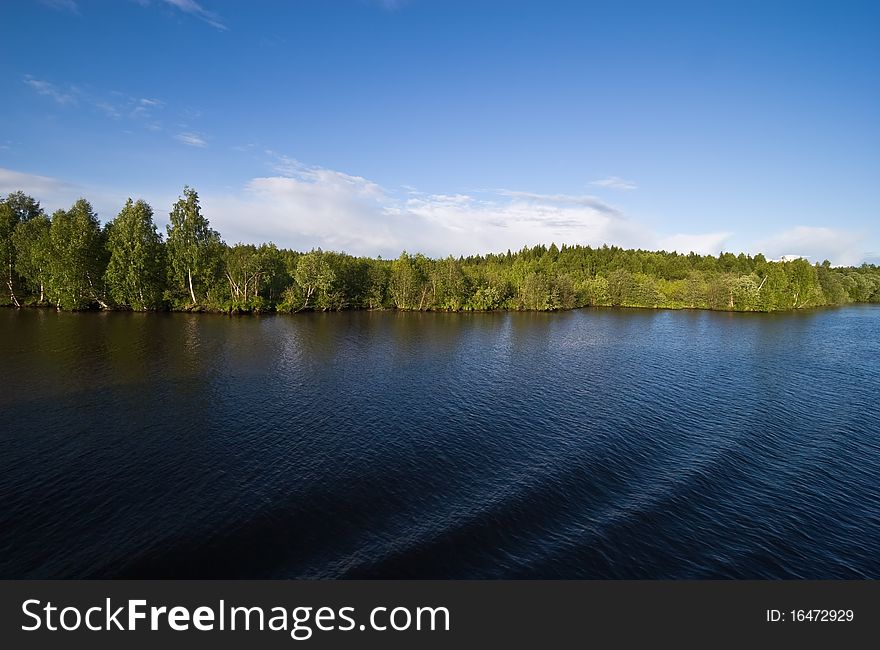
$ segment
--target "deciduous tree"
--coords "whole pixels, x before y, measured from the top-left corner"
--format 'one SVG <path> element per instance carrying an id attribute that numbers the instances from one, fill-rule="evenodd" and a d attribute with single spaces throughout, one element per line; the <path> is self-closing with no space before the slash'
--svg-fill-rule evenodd
<path id="1" fill-rule="evenodd" d="M 189 187 L 185 187 L 181 198 L 173 206 L 167 231 L 168 235 L 166 248 L 168 261 L 169 278 L 174 292 L 180 295 L 188 295 L 192 306 L 197 306 L 200 298 L 205 301 L 209 289 L 216 279 L 221 261 L 222 245 L 219 234 L 211 228 L 208 220 L 202 213 L 197 192 Z"/>
<path id="2" fill-rule="evenodd" d="M 154 223 L 152 209 L 145 201 L 128 199 L 122 210 L 109 227 L 107 245 L 110 256 L 105 278 L 111 298 L 115 303 L 140 311 L 155 309 L 161 305 L 165 272 L 163 243 Z"/>

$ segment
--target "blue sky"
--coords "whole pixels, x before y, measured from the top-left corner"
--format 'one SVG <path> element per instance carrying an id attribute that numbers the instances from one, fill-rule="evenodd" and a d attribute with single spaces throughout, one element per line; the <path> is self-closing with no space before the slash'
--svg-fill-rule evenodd
<path id="1" fill-rule="evenodd" d="M 880 74 L 880 2 L 532 2 L 473 0 L 291 0 L 287 2 L 212 0 L 5 0 L 0 7 L 0 193 L 22 188 L 40 198 L 47 210 L 66 206 L 82 194 L 92 201 L 104 221 L 113 217 L 128 195 L 150 200 L 161 225 L 184 183 L 197 187 L 207 215 L 228 242 L 269 240 L 303 250 L 318 246 L 361 254 L 397 255 L 404 248 L 437 255 L 504 250 L 539 243 L 612 244 L 716 253 L 723 250 L 805 255 L 842 264 L 880 261 Z"/>

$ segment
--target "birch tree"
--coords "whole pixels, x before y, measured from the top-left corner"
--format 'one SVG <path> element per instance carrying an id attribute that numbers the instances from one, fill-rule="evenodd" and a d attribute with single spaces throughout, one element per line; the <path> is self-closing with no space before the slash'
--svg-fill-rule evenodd
<path id="1" fill-rule="evenodd" d="M 306 309 L 312 306 L 311 301 L 318 297 L 319 292 L 328 292 L 335 281 L 335 274 L 323 256 L 322 251 L 316 250 L 303 255 L 298 259 L 296 268 L 294 272 L 294 280 L 301 290 L 303 301 L 300 310 Z"/>
<path id="2" fill-rule="evenodd" d="M 222 249 L 222 244 L 219 234 L 210 228 L 209 222 L 202 214 L 197 192 L 192 188 L 184 187 L 184 196 L 175 203 L 170 214 L 170 223 L 167 228 L 168 235 L 166 248 L 167 252 L 170 281 L 177 291 L 189 296 L 192 306 L 198 305 L 199 297 L 206 298 L 208 289 L 215 279 Z"/>
<path id="3" fill-rule="evenodd" d="M 66 309 L 84 309 L 94 302 L 106 308 L 103 298 L 103 279 L 106 255 L 101 227 L 90 203 L 84 199 L 80 199 L 68 210 L 58 210 L 53 214 L 50 230 L 50 241 L 51 253 L 48 277 L 50 297 L 58 307 Z"/>
<path id="4" fill-rule="evenodd" d="M 46 285 L 51 262 L 51 220 L 43 213 L 30 220 L 19 222 L 15 229 L 12 239 L 15 250 L 15 268 L 17 273 L 38 298 L 38 304 L 43 304 L 46 299 Z"/>
<path id="5" fill-rule="evenodd" d="M 162 297 L 164 264 L 163 245 L 153 220 L 153 209 L 143 200 L 134 202 L 129 198 L 122 210 L 110 226 L 107 245 L 110 257 L 105 277 L 111 297 L 115 303 L 140 311 L 154 309 L 160 306 Z"/>
<path id="6" fill-rule="evenodd" d="M 20 191 L 9 193 L 5 199 L 0 200 L 0 259 L 3 267 L 2 271 L 6 292 L 10 303 L 16 306 L 20 306 L 17 283 L 16 270 L 16 252 L 13 240 L 13 236 L 17 226 L 37 217 L 43 213 L 38 201 Z"/>

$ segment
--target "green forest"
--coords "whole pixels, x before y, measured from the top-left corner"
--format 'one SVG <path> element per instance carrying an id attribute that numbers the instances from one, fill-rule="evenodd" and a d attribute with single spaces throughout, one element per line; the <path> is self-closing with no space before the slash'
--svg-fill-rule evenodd
<path id="1" fill-rule="evenodd" d="M 34 198 L 17 191 L 0 200 L 0 242 L 5 290 L 0 303 L 15 306 L 46 306 L 66 310 L 104 309 L 213 311 L 235 313 L 330 311 L 349 309 L 380 309 L 454 311 L 518 310 L 552 311 L 594 306 L 709 309 L 735 311 L 777 311 L 861 302 L 880 302 L 880 266 L 833 267 L 827 262 L 812 264 L 804 259 L 783 262 L 769 261 L 764 256 L 724 253 L 718 256 L 630 250 L 614 247 L 539 245 L 513 252 L 437 259 L 405 252 L 391 261 L 317 249 L 302 253 L 268 244 L 226 244 L 203 215 L 197 192 L 187 186 L 172 208 L 165 237 L 157 229 L 150 204 L 129 199 L 116 217 L 102 226 L 89 201 L 80 198 L 70 208 L 47 215 Z"/>

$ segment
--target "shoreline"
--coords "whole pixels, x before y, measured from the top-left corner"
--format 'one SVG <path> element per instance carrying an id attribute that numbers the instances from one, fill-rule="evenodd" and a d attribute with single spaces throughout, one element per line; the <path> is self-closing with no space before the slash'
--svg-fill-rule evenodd
<path id="1" fill-rule="evenodd" d="M 353 313 L 438 314 L 466 315 L 471 314 L 504 314 L 508 313 L 535 314 L 566 313 L 587 310 L 622 310 L 686 312 L 705 312 L 723 314 L 752 314 L 759 315 L 808 313 L 818 311 L 860 306 L 880 306 L 879 302 L 849 302 L 849 303 L 818 305 L 784 309 L 759 310 L 718 309 L 706 307 L 692 307 L 621 305 L 587 305 L 568 308 L 542 309 L 516 309 L 502 308 L 482 310 L 474 309 L 445 310 L 441 309 L 402 309 L 394 307 L 376 308 L 313 309 L 294 311 L 272 310 L 220 310 L 200 306 L 190 309 L 174 309 L 170 308 L 146 310 L 96 307 L 70 310 L 50 305 L 38 305 L 28 304 L 17 306 L 10 304 L 0 305 L 2 309 L 20 311 L 36 311 L 79 314 L 180 314 L 246 317 L 311 315 Z"/>

